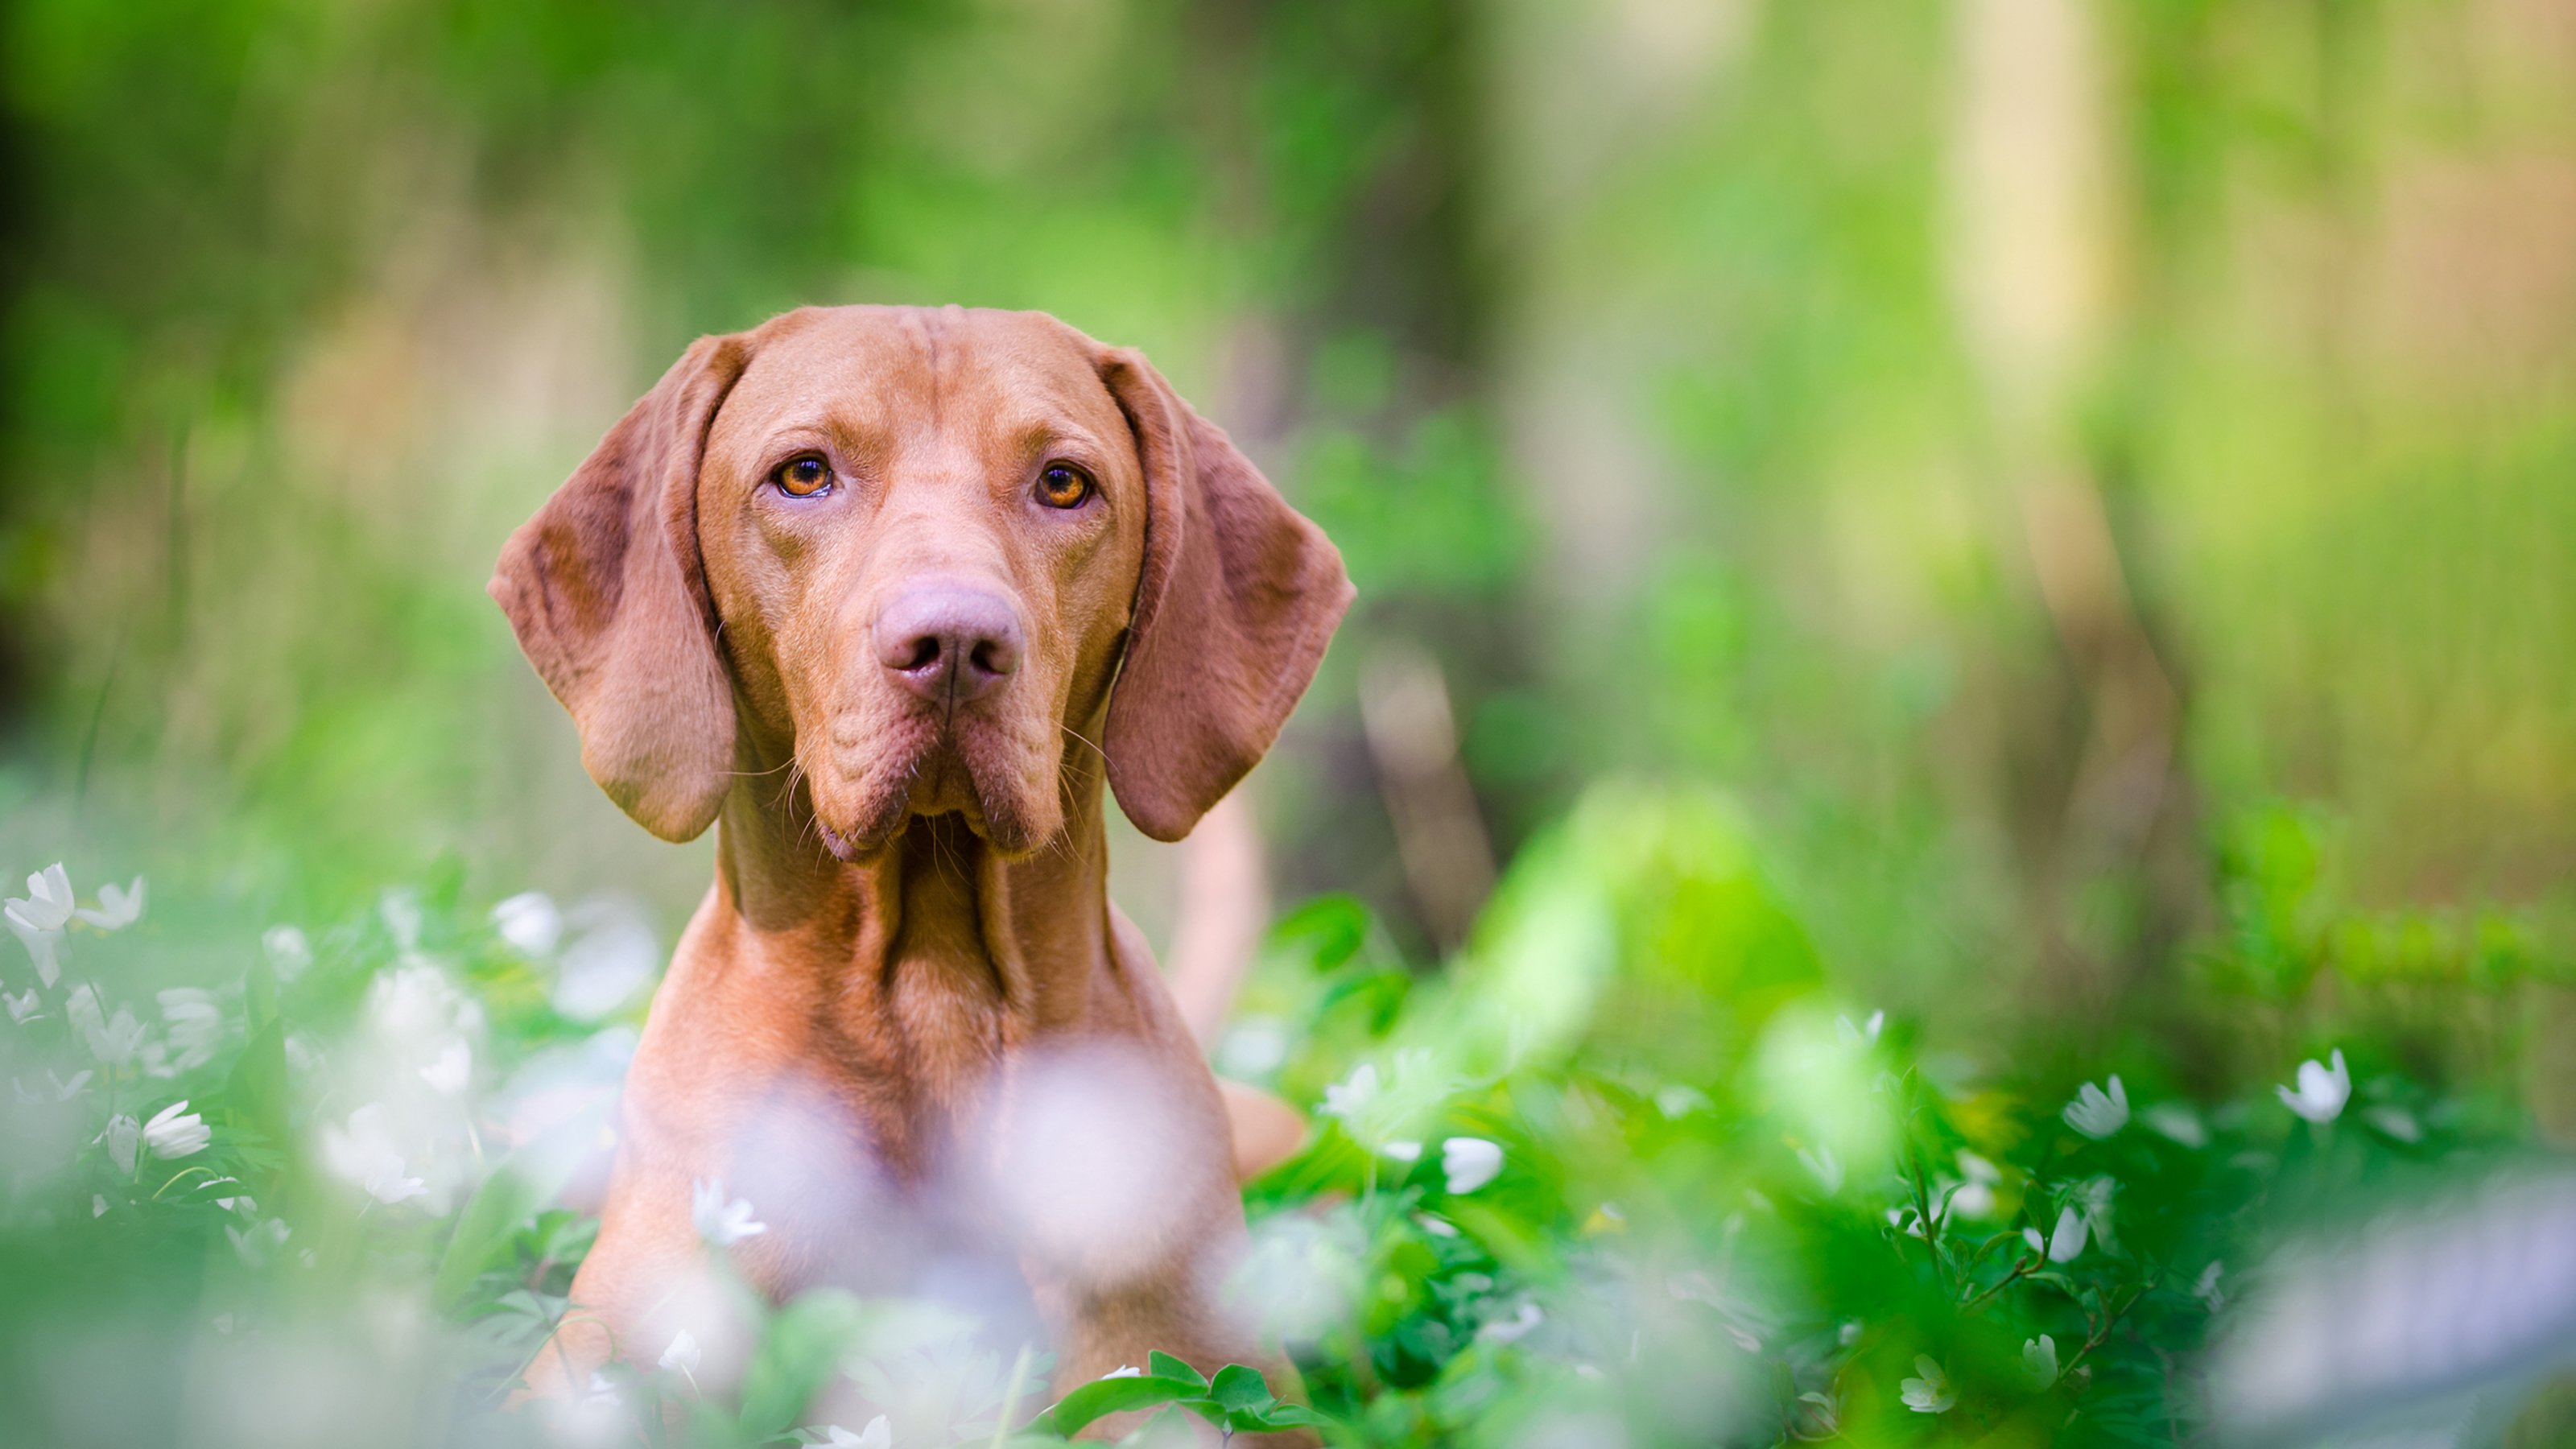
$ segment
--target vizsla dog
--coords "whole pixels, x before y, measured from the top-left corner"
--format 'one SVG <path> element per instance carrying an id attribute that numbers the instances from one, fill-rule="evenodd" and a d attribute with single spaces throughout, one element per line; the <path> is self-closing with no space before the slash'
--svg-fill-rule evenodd
<path id="1" fill-rule="evenodd" d="M 1177 841 L 1260 759 L 1308 682 L 1352 594 L 1336 549 L 1136 352 L 1104 346 L 1041 313 L 853 307 L 803 310 L 693 345 L 508 545 L 491 586 L 528 657 L 578 725 L 587 771 L 636 821 L 673 842 L 718 826 L 717 878 L 680 942 L 631 1066 L 615 1169 L 596 1245 L 573 1284 L 574 1314 L 528 1373 L 538 1392 L 581 1384 L 612 1357 L 650 1364 L 695 1307 L 687 1285 L 715 1252 L 773 1298 L 821 1283 L 909 1292 L 929 1268 L 994 1244 L 1057 1353 L 1059 1388 L 1169 1350 L 1209 1373 L 1230 1360 L 1286 1372 L 1217 1301 L 1218 1282 L 1244 1236 L 1226 1107 L 1139 934 L 1107 900 L 1102 783 L 1147 835 Z M 737 1198 L 734 1228 L 702 1229 Z"/>

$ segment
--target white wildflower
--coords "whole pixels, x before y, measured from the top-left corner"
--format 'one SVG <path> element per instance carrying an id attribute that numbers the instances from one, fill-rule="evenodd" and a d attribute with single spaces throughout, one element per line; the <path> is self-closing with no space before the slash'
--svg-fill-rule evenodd
<path id="1" fill-rule="evenodd" d="M 1845 1180 L 1844 1168 L 1830 1147 L 1821 1143 L 1813 1150 L 1801 1148 L 1796 1151 L 1796 1158 L 1818 1179 L 1828 1196 L 1839 1194 Z"/>
<path id="2" fill-rule="evenodd" d="M 186 1112 L 188 1100 L 182 1099 L 158 1112 L 142 1127 L 142 1136 L 154 1155 L 166 1159 L 173 1159 L 194 1154 L 208 1146 L 211 1140 L 211 1130 L 198 1114 Z"/>
<path id="3" fill-rule="evenodd" d="M 700 1345 L 691 1332 L 683 1329 L 678 1331 L 658 1360 L 658 1366 L 665 1372 L 677 1372 L 692 1378 L 702 1358 Z"/>
<path id="4" fill-rule="evenodd" d="M 744 1239 L 767 1231 L 767 1224 L 754 1220 L 752 1205 L 745 1199 L 727 1199 L 722 1179 L 702 1180 L 693 1182 L 692 1219 L 699 1236 L 714 1247 L 728 1247 Z"/>
<path id="5" fill-rule="evenodd" d="M 1446 1239 L 1454 1239 L 1460 1237 L 1460 1230 L 1454 1225 L 1439 1217 L 1428 1214 L 1417 1214 L 1415 1219 L 1419 1227 L 1428 1235 Z"/>
<path id="6" fill-rule="evenodd" d="M 108 1202 L 103 1195 L 93 1194 L 93 1219 L 103 1216 L 108 1209 Z"/>
<path id="7" fill-rule="evenodd" d="M 1941 1366 L 1927 1356 L 1918 1355 L 1914 1363 L 1920 1376 L 1903 1379 L 1900 1386 L 1902 1400 L 1909 1409 L 1917 1413 L 1938 1414 L 1946 1412 L 1956 1404 L 1955 1392 Z"/>
<path id="8" fill-rule="evenodd" d="M 2044 1240 L 2035 1226 L 2024 1228 L 2024 1240 L 2035 1252 L 2044 1254 L 2049 1261 L 2062 1264 L 2072 1261 L 2084 1251 L 2090 1231 L 2086 1217 L 2076 1206 L 2070 1204 L 2062 1207 L 2053 1232 Z"/>
<path id="9" fill-rule="evenodd" d="M 1443 1164 L 1447 1191 L 1454 1196 L 1472 1193 L 1495 1179 L 1503 1165 L 1503 1153 L 1500 1145 L 1482 1137 L 1450 1137 L 1443 1145 Z"/>
<path id="10" fill-rule="evenodd" d="M 833 1446 L 837 1449 L 891 1449 L 892 1437 L 888 1419 L 882 1414 L 870 1420 L 862 1431 L 856 1434 L 838 1425 L 825 1426 L 822 1431 L 825 1437 L 814 1442 L 819 1444 Z"/>
<path id="11" fill-rule="evenodd" d="M 490 919 L 500 936 L 523 956 L 540 958 L 550 955 L 560 940 L 563 928 L 562 914 L 550 897 L 541 892 L 529 891 L 506 898 L 492 908 Z"/>
<path id="12" fill-rule="evenodd" d="M 99 905 L 94 908 L 77 909 L 74 914 L 80 919 L 101 930 L 117 931 L 133 924 L 141 917 L 145 902 L 145 883 L 143 877 L 137 876 L 128 887 L 121 888 L 112 883 L 101 885 L 99 892 Z"/>
<path id="13" fill-rule="evenodd" d="M 424 921 L 423 913 L 417 893 L 406 888 L 389 888 L 380 894 L 378 914 L 393 940 L 399 952 L 407 954 L 417 950 Z"/>
<path id="14" fill-rule="evenodd" d="M 345 1128 L 325 1125 L 322 1135 L 323 1158 L 334 1174 L 360 1187 L 379 1204 L 394 1205 L 427 1191 L 422 1178 L 408 1175 L 404 1159 L 394 1142 L 383 1105 L 370 1103 L 351 1112 Z"/>
<path id="15" fill-rule="evenodd" d="M 2351 1092 L 2351 1082 L 2342 1052 L 2337 1049 L 2331 1052 L 2331 1067 L 2311 1059 L 2301 1063 L 2296 1072 L 2297 1089 L 2286 1086 L 2275 1087 L 2284 1106 L 2311 1123 L 2322 1124 L 2335 1120 L 2343 1111 Z"/>
<path id="16" fill-rule="evenodd" d="M 313 964 L 314 957 L 308 938 L 300 928 L 290 923 L 270 926 L 262 938 L 263 951 L 277 979 L 282 983 L 291 983 Z"/>
<path id="17" fill-rule="evenodd" d="M 2044 1333 L 2035 1339 L 2025 1341 L 2022 1351 L 2022 1363 L 2035 1388 L 2044 1390 L 2055 1384 L 2060 1373 L 2057 1349 L 2052 1336 Z"/>
<path id="18" fill-rule="evenodd" d="M 453 1097 L 463 1093 L 470 1081 L 472 1060 L 471 1047 L 465 1040 L 459 1038 L 447 1041 L 434 1064 L 419 1070 L 420 1078 L 440 1095 Z"/>
<path id="19" fill-rule="evenodd" d="M 1383 1155 L 1393 1160 L 1408 1164 L 1418 1161 L 1422 1151 L 1422 1144 L 1418 1141 L 1406 1139 L 1389 1140 L 1379 1146 L 1378 1151 Z"/>
<path id="20" fill-rule="evenodd" d="M 103 1141 L 120 1175 L 129 1176 L 134 1172 L 141 1138 L 141 1124 L 131 1116 L 119 1114 L 110 1118 L 98 1141 Z"/>
<path id="21" fill-rule="evenodd" d="M 177 1070 L 192 1070 L 212 1060 L 224 1030 L 220 1010 L 209 992 L 198 988 L 173 988 L 157 993 L 167 1028 L 168 1044 L 176 1055 L 170 1064 Z"/>
<path id="22" fill-rule="evenodd" d="M 1847 1015 L 1837 1016 L 1837 1036 L 1846 1047 L 1858 1047 L 1875 1044 L 1880 1038 L 1885 1022 L 1884 1009 L 1872 1011 L 1863 1024 L 1856 1027 Z"/>
<path id="23" fill-rule="evenodd" d="M 66 1001 L 67 1016 L 98 1060 L 111 1069 L 126 1065 L 133 1061 L 143 1042 L 144 1028 L 128 1009 L 120 1008 L 112 1019 L 105 1017 L 94 987 L 86 983 L 72 990 Z"/>
<path id="24" fill-rule="evenodd" d="M 257 1270 L 265 1267 L 277 1249 L 283 1246 L 292 1231 L 282 1219 L 273 1218 L 246 1231 L 227 1225 L 225 1231 L 237 1255 L 246 1267 Z"/>
<path id="25" fill-rule="evenodd" d="M 2089 1082 L 2082 1085 L 2077 1098 L 2064 1108 L 2061 1115 L 2068 1125 L 2084 1135 L 2095 1140 L 2107 1139 L 2122 1129 L 2129 1120 L 2130 1110 L 2124 1087 L 2118 1075 L 2108 1077 L 2108 1091 Z"/>
<path id="26" fill-rule="evenodd" d="M 0 991 L 0 1005 L 4 1005 L 12 1021 L 21 1024 L 40 1018 L 40 1000 L 37 989 L 31 988 L 21 996 L 13 996 Z"/>
<path id="27" fill-rule="evenodd" d="M 1138 1377 L 1143 1376 L 1143 1370 L 1139 1367 L 1132 1365 L 1123 1365 L 1100 1376 L 1104 1379 L 1112 1379 Z"/>
<path id="28" fill-rule="evenodd" d="M 1534 1303 L 1524 1300 L 1518 1304 L 1512 1317 L 1508 1319 L 1495 1319 L 1480 1326 L 1475 1335 L 1477 1342 L 1503 1344 L 1515 1342 L 1540 1326 L 1544 1320 L 1544 1312 Z"/>
<path id="29" fill-rule="evenodd" d="M 2366 1109 L 2362 1115 L 2366 1122 L 2392 1139 L 2410 1145 L 2420 1143 L 2423 1137 L 2423 1129 L 2411 1113 L 2404 1108 L 2392 1105 L 2383 1105 Z"/>
<path id="30" fill-rule="evenodd" d="M 2160 1102 L 2144 1110 L 2142 1119 L 2148 1127 L 2181 1146 L 2196 1149 L 2206 1146 L 2209 1139 L 2208 1131 L 2197 1113 L 2187 1104 L 2180 1102 Z"/>
<path id="31" fill-rule="evenodd" d="M 14 922 L 36 931 L 57 932 L 65 928 L 76 912 L 73 891 L 64 866 L 57 863 L 27 878 L 29 894 L 26 898 L 8 898 L 5 903 L 5 913 Z"/>
<path id="32" fill-rule="evenodd" d="M 1374 1064 L 1364 1062 L 1354 1069 L 1345 1082 L 1326 1086 L 1321 1113 L 1351 1123 L 1375 1101 L 1380 1091 L 1379 1075 Z"/>
<path id="33" fill-rule="evenodd" d="M 2223 1307 L 2226 1299 L 2219 1285 L 2225 1268 L 2222 1260 L 2213 1260 L 2196 1279 L 2192 1291 L 2193 1295 L 2202 1302 L 2210 1312 L 2216 1313 Z"/>
<path id="34" fill-rule="evenodd" d="M 1972 1218 L 1988 1217 L 1996 1207 L 1995 1187 L 2001 1180 L 2001 1172 L 1991 1161 L 1974 1152 L 1963 1150 L 1958 1153 L 1958 1163 L 1966 1180 L 1949 1194 L 1945 1216 L 1962 1215 Z"/>

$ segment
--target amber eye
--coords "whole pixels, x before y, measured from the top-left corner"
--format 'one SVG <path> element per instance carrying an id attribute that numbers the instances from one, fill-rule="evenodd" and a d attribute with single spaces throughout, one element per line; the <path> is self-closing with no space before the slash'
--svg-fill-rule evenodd
<path id="1" fill-rule="evenodd" d="M 1090 476 L 1077 466 L 1062 462 L 1048 464 L 1041 474 L 1037 486 L 1037 495 L 1040 501 L 1052 508 L 1069 509 L 1079 506 L 1092 496 L 1095 486 Z"/>
<path id="2" fill-rule="evenodd" d="M 819 496 L 829 490 L 832 476 L 829 464 L 819 456 L 808 453 L 792 459 L 779 467 L 771 477 L 781 492 L 791 497 L 804 498 Z"/>

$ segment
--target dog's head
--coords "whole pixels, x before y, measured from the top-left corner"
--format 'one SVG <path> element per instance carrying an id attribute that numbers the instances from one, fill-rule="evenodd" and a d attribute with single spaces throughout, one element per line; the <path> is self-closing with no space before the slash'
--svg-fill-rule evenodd
<path id="1" fill-rule="evenodd" d="M 917 816 L 956 812 L 1005 855 L 1035 850 L 1062 827 L 1065 752 L 1099 750 L 1121 807 L 1150 836 L 1176 840 L 1261 757 L 1304 688 L 1352 594 L 1336 550 L 1136 352 L 1105 347 L 1043 314 L 856 307 L 801 311 L 693 345 L 507 546 L 491 586 L 529 658 L 581 729 L 585 767 L 617 804 L 660 837 L 687 840 L 709 825 L 739 775 L 785 755 L 799 767 L 825 842 L 846 859 L 880 848 Z"/>

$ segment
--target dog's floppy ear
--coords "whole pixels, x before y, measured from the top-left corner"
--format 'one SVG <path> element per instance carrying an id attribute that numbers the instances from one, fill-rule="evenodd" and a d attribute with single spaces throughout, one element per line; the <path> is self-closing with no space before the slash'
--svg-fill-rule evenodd
<path id="1" fill-rule="evenodd" d="M 584 766 L 604 791 L 636 821 L 667 841 L 692 840 L 711 823 L 731 782 L 736 728 L 731 682 L 718 656 L 696 529 L 696 484 L 707 432 L 718 407 L 749 361 L 750 347 L 739 335 L 700 338 L 628 413 L 539 511 L 510 537 L 488 591 L 508 615 L 524 652 L 580 729 Z"/>
<path id="2" fill-rule="evenodd" d="M 1115 348 L 1100 355 L 1100 373 L 1134 433 L 1146 485 L 1145 551 L 1124 659 L 1112 692 L 1104 744 L 1110 782 L 1126 815 L 1145 835 L 1176 842 L 1259 761 L 1309 682 L 1353 594 L 1338 552 L 1315 525 L 1291 509 L 1222 431 L 1195 414 L 1139 353 Z"/>

